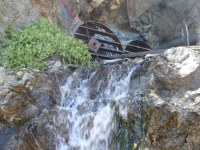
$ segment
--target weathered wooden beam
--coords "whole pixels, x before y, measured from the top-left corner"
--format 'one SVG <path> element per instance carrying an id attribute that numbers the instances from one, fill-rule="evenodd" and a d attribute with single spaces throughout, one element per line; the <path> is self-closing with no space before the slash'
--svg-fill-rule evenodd
<path id="1" fill-rule="evenodd" d="M 195 45 L 197 46 L 186 46 L 186 48 L 189 48 L 193 50 L 200 50 L 200 45 Z"/>
<path id="2" fill-rule="evenodd" d="M 162 50 L 155 50 L 143 52 L 132 53 L 132 52 L 124 54 L 117 55 L 111 56 L 110 57 L 111 59 L 120 58 L 133 58 L 147 55 L 148 54 L 159 54 L 164 52 L 168 49 L 164 49 Z"/>

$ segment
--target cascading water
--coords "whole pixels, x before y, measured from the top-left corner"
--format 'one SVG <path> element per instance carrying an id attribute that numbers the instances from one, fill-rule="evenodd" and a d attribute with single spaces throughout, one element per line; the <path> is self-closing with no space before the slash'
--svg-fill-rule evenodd
<path id="1" fill-rule="evenodd" d="M 113 105 L 118 105 L 118 113 L 122 116 L 126 118 L 128 106 L 121 104 L 123 100 L 127 97 L 129 89 L 130 83 L 130 79 L 131 75 L 136 68 L 137 67 L 128 67 L 124 65 L 117 65 L 114 67 L 107 68 L 107 71 L 108 72 L 104 72 L 106 69 L 100 69 L 96 71 L 84 72 L 74 72 L 73 76 L 68 77 L 67 81 L 65 85 L 61 87 L 62 95 L 62 100 L 61 105 L 58 109 L 66 111 L 68 115 L 65 116 L 67 121 L 65 127 L 69 129 L 67 139 L 61 135 L 57 136 L 58 143 L 57 150 L 106 150 L 113 149 L 113 134 L 116 127 L 114 117 L 116 109 Z"/>

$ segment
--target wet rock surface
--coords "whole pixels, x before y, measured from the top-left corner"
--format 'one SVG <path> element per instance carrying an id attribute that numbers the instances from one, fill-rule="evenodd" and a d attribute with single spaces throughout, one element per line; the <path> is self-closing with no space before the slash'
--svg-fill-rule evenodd
<path id="1" fill-rule="evenodd" d="M 58 91 L 56 87 L 57 85 L 53 75 L 52 76 L 39 72 L 41 71 L 30 69 L 22 69 L 18 71 L 7 70 L 3 68 L 0 68 L 0 84 L 1 82 L 0 93 L 1 97 L 0 102 L 0 142 L 0 149 L 5 150 L 18 149 L 22 149 L 26 150 L 31 149 L 55 149 L 55 143 L 52 143 L 56 136 L 56 129 L 51 128 L 53 117 L 49 114 L 56 114 L 53 108 L 55 108 L 56 104 L 60 102 L 59 98 Z"/>
<path id="2" fill-rule="evenodd" d="M 24 150 L 40 149 L 49 150 L 61 149 L 62 148 L 58 146 L 62 143 L 69 144 L 72 137 L 72 129 L 73 125 L 79 126 L 81 138 L 88 140 L 99 130 L 102 137 L 105 133 L 108 140 L 102 139 L 94 142 L 99 146 L 99 149 L 136 149 L 183 150 L 200 149 L 200 108 L 199 104 L 200 98 L 200 85 L 199 80 L 200 76 L 199 51 L 197 51 L 183 47 L 169 49 L 164 53 L 151 58 L 130 60 L 119 64 L 105 65 L 96 69 L 86 68 L 79 68 L 69 73 L 63 75 L 59 74 L 50 74 L 44 73 L 31 69 L 23 69 L 20 71 L 14 71 L 0 68 L 0 149 L 5 150 L 11 150 L 15 149 Z M 80 145 L 73 146 L 73 145 L 62 149 L 82 149 Z M 80 122 L 71 122 L 75 118 L 80 118 Z M 108 115 L 110 110 L 115 113 L 113 117 Z M 103 111 L 107 112 L 102 120 Z M 100 132 L 101 126 L 106 127 Z M 77 103 L 75 97 L 79 97 Z M 82 101 L 85 97 L 88 101 Z M 110 116 L 112 121 L 107 120 Z M 104 126 L 105 121 L 109 124 Z M 88 96 L 83 94 L 88 92 Z"/>
<path id="3" fill-rule="evenodd" d="M 148 93 L 144 97 L 143 104 L 147 104 L 149 109 L 142 111 L 147 115 L 141 116 L 145 118 L 145 124 L 144 129 L 146 134 L 145 139 L 149 142 L 147 147 L 151 146 L 150 147 L 154 149 L 199 149 L 199 142 L 197 142 L 199 139 L 199 108 L 197 100 L 198 98 L 199 85 L 196 79 L 200 77 L 199 70 L 199 52 L 189 49 L 182 47 L 170 49 L 160 56 L 155 57 L 153 61 L 152 67 L 150 78 L 148 85 L 149 86 Z M 195 134 L 191 131 L 195 129 Z M 196 139 L 193 137 L 196 136 Z M 143 148 L 145 147 L 143 144 Z M 193 95 L 198 94 L 195 96 Z"/>

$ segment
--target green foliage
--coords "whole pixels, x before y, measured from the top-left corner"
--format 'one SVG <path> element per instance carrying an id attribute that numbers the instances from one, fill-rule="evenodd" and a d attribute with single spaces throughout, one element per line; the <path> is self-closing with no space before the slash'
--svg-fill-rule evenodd
<path id="1" fill-rule="evenodd" d="M 22 118 L 18 117 L 16 118 L 14 118 L 14 122 L 17 126 L 19 131 L 19 126 L 22 125 L 23 121 Z"/>
<path id="2" fill-rule="evenodd" d="M 133 139 L 134 141 L 134 136 L 136 136 L 136 123 L 131 116 L 127 116 L 129 117 L 126 119 L 119 115 L 119 112 L 116 112 L 115 116 L 116 126 L 116 132 L 115 132 L 113 137 L 115 149 L 116 149 L 118 146 L 120 150 L 124 150 L 125 149 L 130 150 L 134 150 L 134 144 Z"/>
<path id="3" fill-rule="evenodd" d="M 40 18 L 42 19 L 26 24 L 24 29 L 19 29 L 18 31 L 14 31 L 11 26 L 8 28 L 7 33 L 8 37 L 3 40 L 2 48 L 0 50 L 0 65 L 1 65 L 7 68 L 20 69 L 20 68 L 29 67 L 34 68 L 43 69 L 47 66 L 47 62 L 44 60 L 53 55 L 59 55 L 63 63 L 72 63 L 77 65 L 86 66 L 90 64 L 91 56 L 87 49 L 87 47 L 82 41 L 70 36 L 66 36 L 66 32 L 62 30 L 55 25 L 50 23 L 44 18 Z"/>
<path id="4" fill-rule="evenodd" d="M 21 121 L 22 119 L 18 117 L 16 119 L 15 117 L 15 122 L 17 122 L 17 123 Z"/>
<path id="5" fill-rule="evenodd" d="M 96 59 L 95 61 L 91 62 L 90 67 L 98 68 L 100 65 L 98 61 Z"/>

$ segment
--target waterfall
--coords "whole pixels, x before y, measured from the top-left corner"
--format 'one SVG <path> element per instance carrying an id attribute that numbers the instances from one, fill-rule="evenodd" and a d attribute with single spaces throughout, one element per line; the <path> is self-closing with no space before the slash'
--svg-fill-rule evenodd
<path id="1" fill-rule="evenodd" d="M 57 150 L 108 150 L 113 148 L 111 146 L 113 133 L 115 129 L 115 125 L 114 118 L 115 110 L 112 104 L 114 103 L 116 105 L 126 98 L 129 90 L 130 80 L 131 74 L 137 67 L 132 67 L 122 66 L 118 66 L 109 68 L 108 73 L 104 73 L 100 71 L 95 71 L 87 73 L 74 72 L 72 76 L 68 77 L 67 81 L 65 85 L 61 87 L 62 97 L 61 106 L 59 106 L 59 109 L 68 112 L 65 119 L 67 119 L 66 126 L 69 130 L 68 137 L 67 139 L 61 136 L 63 135 L 58 135 L 58 141 Z M 119 114 L 122 116 L 127 117 L 127 110 L 126 105 L 119 105 Z M 99 74 L 103 75 L 99 78 Z M 84 76 L 83 78 L 80 76 Z"/>

